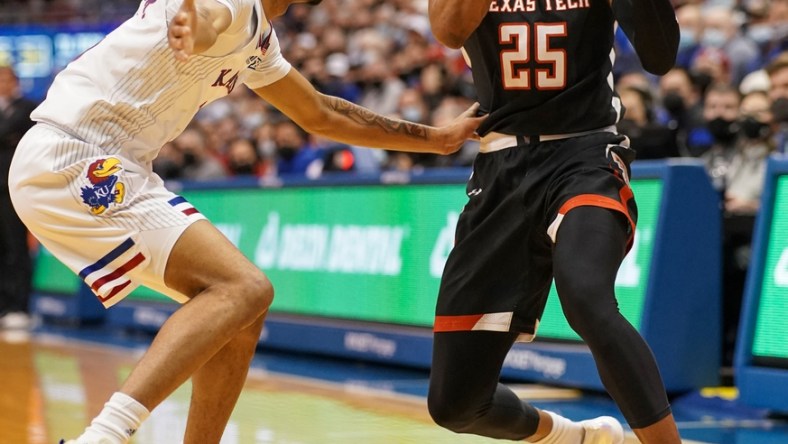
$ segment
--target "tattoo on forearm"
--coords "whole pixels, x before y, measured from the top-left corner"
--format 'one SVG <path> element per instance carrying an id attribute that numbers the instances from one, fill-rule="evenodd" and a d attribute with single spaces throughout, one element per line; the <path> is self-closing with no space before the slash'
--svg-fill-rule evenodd
<path id="1" fill-rule="evenodd" d="M 324 96 L 327 101 L 330 108 L 338 113 L 346 116 L 355 122 L 367 126 L 377 126 L 389 133 L 401 133 L 416 138 L 426 140 L 428 128 L 422 125 L 392 119 L 381 116 L 369 110 L 343 99 L 331 96 Z"/>

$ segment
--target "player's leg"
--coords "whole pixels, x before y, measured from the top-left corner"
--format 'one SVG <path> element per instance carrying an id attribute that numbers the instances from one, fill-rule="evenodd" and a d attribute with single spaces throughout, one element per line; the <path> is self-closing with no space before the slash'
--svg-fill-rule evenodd
<path id="1" fill-rule="evenodd" d="M 515 393 L 499 382 L 499 376 L 505 357 L 517 337 L 517 333 L 479 331 L 459 331 L 455 332 L 437 332 L 434 336 L 433 353 L 428 400 L 429 413 L 438 425 L 458 433 L 471 433 L 501 439 L 522 440 L 535 434 L 540 423 L 540 414 L 535 408 L 519 399 Z M 549 424 L 545 422 L 541 428 L 549 428 Z"/>
<path id="2" fill-rule="evenodd" d="M 620 444 L 623 440 L 623 431 L 619 423 L 612 418 L 604 417 L 578 422 L 574 422 L 555 413 L 537 409 L 520 399 L 512 390 L 498 382 L 500 372 L 503 361 L 517 335 L 513 333 L 481 331 L 460 331 L 456 332 L 439 332 L 435 334 L 428 404 L 429 411 L 433 419 L 438 425 L 458 433 L 470 433 L 499 439 L 524 440 L 528 442 L 550 444 L 574 442 L 587 444 L 604 443 Z"/>
<path id="3" fill-rule="evenodd" d="M 188 378 L 195 374 L 194 398 L 187 434 L 193 442 L 207 443 L 218 442 L 240 391 L 262 327 L 262 319 L 273 298 L 273 290 L 267 278 L 252 264 L 209 222 L 202 221 L 191 224 L 177 241 L 169 257 L 165 277 L 166 285 L 192 298 L 174 313 L 162 327 L 148 350 L 120 390 L 151 410 Z M 202 432 L 214 438 L 194 435 Z"/>
<path id="4" fill-rule="evenodd" d="M 626 218 L 620 213 L 594 206 L 581 206 L 570 211 L 565 215 L 559 229 L 553 254 L 555 282 L 564 313 L 571 326 L 587 343 L 594 357 L 603 383 L 642 442 L 647 443 L 680 443 L 679 437 L 656 362 L 650 349 L 637 331 L 619 312 L 614 292 L 615 277 L 625 254 L 628 237 Z"/>
<path id="5" fill-rule="evenodd" d="M 188 419 L 183 444 L 215 443 L 219 442 L 245 382 L 250 362 L 253 357 L 263 324 L 263 316 L 255 323 L 229 342 L 204 365 L 192 375 L 192 392 Z"/>

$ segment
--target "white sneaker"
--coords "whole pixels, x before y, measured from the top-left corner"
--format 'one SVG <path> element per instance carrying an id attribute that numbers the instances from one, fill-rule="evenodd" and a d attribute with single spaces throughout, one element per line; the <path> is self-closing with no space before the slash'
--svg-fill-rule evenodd
<path id="1" fill-rule="evenodd" d="M 608 416 L 604 416 L 579 422 L 583 427 L 585 434 L 582 444 L 624 444 L 624 433 L 622 425 L 615 418 Z"/>
<path id="2" fill-rule="evenodd" d="M 15 330 L 27 330 L 33 327 L 33 323 L 31 317 L 27 313 L 21 312 L 12 312 L 6 314 L 0 318 L 0 328 L 4 329 Z"/>

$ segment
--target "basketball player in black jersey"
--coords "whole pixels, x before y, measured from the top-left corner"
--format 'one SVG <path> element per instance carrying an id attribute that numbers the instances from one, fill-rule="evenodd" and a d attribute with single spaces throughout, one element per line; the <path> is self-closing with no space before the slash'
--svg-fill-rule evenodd
<path id="1" fill-rule="evenodd" d="M 482 112 L 490 115 L 478 130 L 483 142 L 467 187 L 469 200 L 458 222 L 455 247 L 448 259 L 441 284 L 436 312 L 429 410 L 435 422 L 456 432 L 541 443 L 623 443 L 623 429 L 614 418 L 604 417 L 578 423 L 527 404 L 497 381 L 504 359 L 514 342 L 534 338 L 553 277 L 568 322 L 589 346 L 605 386 L 639 439 L 645 443 L 680 443 L 680 439 L 654 357 L 641 336 L 619 312 L 613 288 L 617 271 L 633 240 L 637 210 L 628 179 L 633 155 L 626 138 L 617 134 L 614 126 L 624 112 L 612 81 L 614 27 L 616 20 L 633 44 L 646 71 L 662 75 L 673 66 L 680 34 L 670 0 L 585 0 L 429 0 L 429 16 L 435 37 L 450 48 L 462 48 L 472 71 Z"/>

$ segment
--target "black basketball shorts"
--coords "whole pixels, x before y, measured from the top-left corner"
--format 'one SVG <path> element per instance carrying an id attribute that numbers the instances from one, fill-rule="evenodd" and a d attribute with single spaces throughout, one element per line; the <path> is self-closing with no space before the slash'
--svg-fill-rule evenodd
<path id="1" fill-rule="evenodd" d="M 466 190 L 469 199 L 458 221 L 454 248 L 448 258 L 441 281 L 434 327 L 435 332 L 482 330 L 520 333 L 519 340 L 527 341 L 532 339 L 545 306 L 553 276 L 552 265 L 552 247 L 562 219 L 571 209 L 580 206 L 597 206 L 619 212 L 629 220 L 629 247 L 632 243 L 637 215 L 636 203 L 629 184 L 630 164 L 634 157 L 625 137 L 609 132 L 596 132 L 587 135 L 565 139 L 527 143 L 497 151 L 478 154 Z"/>

